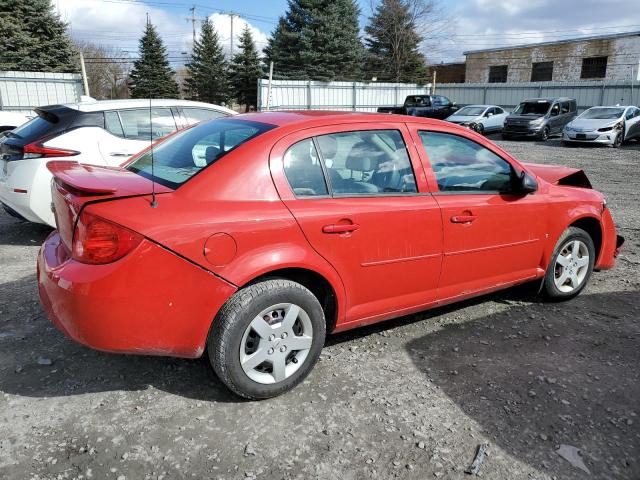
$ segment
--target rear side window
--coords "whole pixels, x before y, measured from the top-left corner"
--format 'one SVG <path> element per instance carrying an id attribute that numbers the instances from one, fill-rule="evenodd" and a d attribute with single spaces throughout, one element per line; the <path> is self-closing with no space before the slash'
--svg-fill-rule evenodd
<path id="1" fill-rule="evenodd" d="M 151 151 L 146 152 L 133 160 L 126 168 L 133 172 L 150 179 L 154 178 L 156 182 L 171 188 L 176 188 L 183 184 L 203 169 L 215 162 L 240 145 L 275 127 L 267 124 L 227 118 L 200 124 L 178 133 L 162 142 L 153 149 L 154 176 L 152 178 Z"/>
<path id="2" fill-rule="evenodd" d="M 123 130 L 118 113 L 114 111 L 105 112 L 105 128 L 111 133 L 115 135 L 120 137 L 124 137 L 124 133 Z"/>
<path id="3" fill-rule="evenodd" d="M 283 158 L 284 170 L 288 181 L 293 191 L 296 196 L 319 196 L 328 195 L 328 192 L 318 154 L 312 139 L 306 139 L 295 144 L 288 149 Z"/>
<path id="4" fill-rule="evenodd" d="M 216 118 L 226 117 L 228 115 L 222 112 L 210 109 L 196 108 L 187 107 L 181 109 L 184 117 L 189 125 Z"/>
<path id="5" fill-rule="evenodd" d="M 317 137 L 320 152 L 324 161 L 331 190 L 334 195 L 379 195 L 417 192 L 416 181 L 404 141 L 400 132 L 395 130 L 374 130 L 337 133 Z"/>
<path id="6" fill-rule="evenodd" d="M 170 108 L 160 107 L 152 107 L 150 113 L 149 109 L 137 109 L 119 110 L 119 114 L 122 126 L 124 138 L 135 140 L 147 140 L 151 139 L 155 140 L 175 131 L 177 127 L 172 114 Z M 150 124 L 150 116 L 152 117 L 153 125 Z"/>
<path id="7" fill-rule="evenodd" d="M 570 102 L 562 102 L 561 107 L 561 112 L 562 114 L 569 113 L 570 111 Z"/>
<path id="8" fill-rule="evenodd" d="M 420 136 L 438 183 L 439 191 L 444 192 L 485 193 L 509 193 L 512 189 L 512 168 L 509 163 L 484 147 L 466 138 L 450 134 L 420 131 Z"/>

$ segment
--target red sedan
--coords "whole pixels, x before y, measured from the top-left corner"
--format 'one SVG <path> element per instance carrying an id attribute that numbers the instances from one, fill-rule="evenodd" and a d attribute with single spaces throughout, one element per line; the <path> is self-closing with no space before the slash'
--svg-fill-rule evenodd
<path id="1" fill-rule="evenodd" d="M 174 135 L 119 169 L 65 162 L 52 162 L 54 210 L 58 229 L 44 242 L 38 261 L 40 299 L 53 322 L 73 340 L 104 351 L 175 356 L 195 358 L 206 350 L 216 374 L 233 391 L 247 398 L 267 398 L 283 393 L 302 381 L 316 363 L 328 332 L 336 332 L 480 295 L 524 282 L 539 281 L 546 296 L 555 300 L 572 298 L 585 287 L 593 270 L 612 268 L 621 244 L 603 195 L 592 189 L 582 170 L 520 163 L 499 147 L 472 131 L 436 120 L 384 115 L 318 112 L 272 112 L 209 121 Z"/>

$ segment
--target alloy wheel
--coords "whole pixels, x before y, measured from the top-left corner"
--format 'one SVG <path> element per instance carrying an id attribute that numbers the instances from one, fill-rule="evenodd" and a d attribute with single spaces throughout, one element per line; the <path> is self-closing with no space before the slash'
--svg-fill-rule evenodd
<path id="1" fill-rule="evenodd" d="M 557 256 L 554 268 L 554 282 L 559 291 L 566 293 L 570 293 L 581 287 L 586 277 L 589 270 L 589 251 L 587 245 L 580 240 L 571 240 L 564 245 Z"/>
<path id="2" fill-rule="evenodd" d="M 261 384 L 271 384 L 283 381 L 295 373 L 305 362 L 313 343 L 313 330 L 310 318 L 306 311 L 299 306 L 291 303 L 281 303 L 266 308 L 255 317 L 246 328 L 240 344 L 240 363 L 243 370 L 250 379 Z"/>

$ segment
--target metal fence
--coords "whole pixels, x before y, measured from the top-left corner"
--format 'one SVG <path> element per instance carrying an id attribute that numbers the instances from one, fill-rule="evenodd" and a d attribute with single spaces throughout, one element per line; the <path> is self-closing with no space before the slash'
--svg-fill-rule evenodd
<path id="1" fill-rule="evenodd" d="M 577 82 L 567 83 L 545 82 L 504 84 L 436 84 L 436 93 L 446 96 L 460 105 L 479 104 L 493 104 L 511 108 L 524 99 L 539 97 L 568 97 L 576 99 L 580 110 L 598 105 L 637 104 L 640 99 L 640 87 L 631 83 Z M 431 93 L 431 86 L 410 84 L 347 82 L 325 82 L 282 80 L 272 81 L 270 109 L 275 110 L 320 109 L 362 111 L 374 111 L 380 106 L 401 106 L 407 95 Z M 267 106 L 268 80 L 262 79 L 258 81 L 258 109 L 265 110 Z"/>
<path id="2" fill-rule="evenodd" d="M 34 107 L 53 104 L 78 102 L 83 92 L 82 79 L 79 74 L 62 73 L 35 72 L 0 71 L 0 110 L 9 110 L 29 114 Z"/>

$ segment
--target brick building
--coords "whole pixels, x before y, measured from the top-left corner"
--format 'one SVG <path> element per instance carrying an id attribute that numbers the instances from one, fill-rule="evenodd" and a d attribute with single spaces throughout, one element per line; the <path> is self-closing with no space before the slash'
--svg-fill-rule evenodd
<path id="1" fill-rule="evenodd" d="M 500 48 L 477 50 L 464 52 L 466 59 L 465 83 L 510 83 L 547 81 L 564 82 L 585 80 L 630 81 L 632 70 L 637 73 L 640 56 L 640 31 L 626 33 L 605 35 Z"/>
<path id="2" fill-rule="evenodd" d="M 436 72 L 436 79 L 437 83 L 465 83 L 465 71 L 466 67 L 464 62 L 453 62 L 451 63 L 445 63 L 429 65 L 427 78 L 430 82 L 433 78 L 433 73 Z"/>

